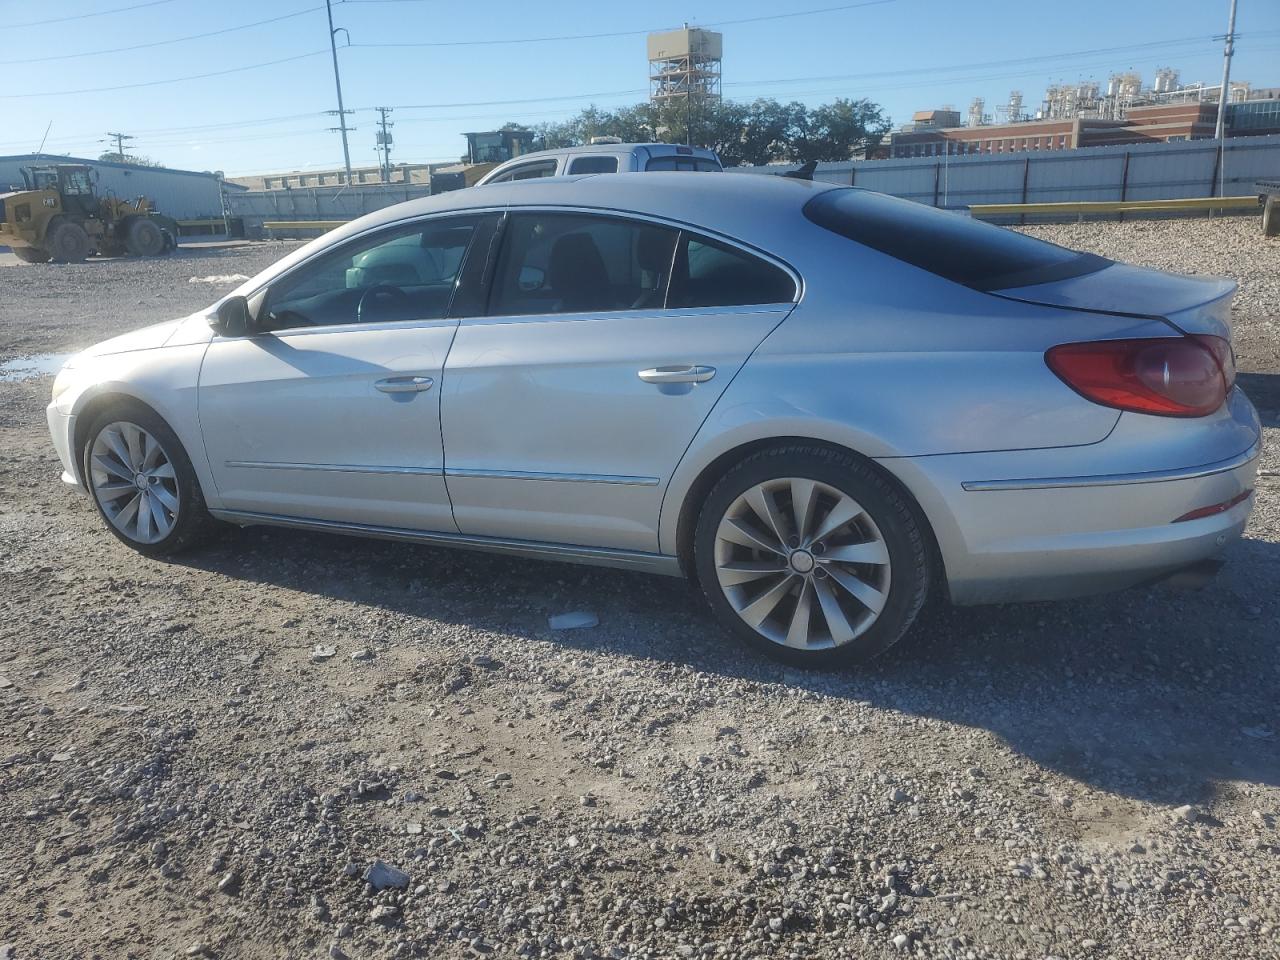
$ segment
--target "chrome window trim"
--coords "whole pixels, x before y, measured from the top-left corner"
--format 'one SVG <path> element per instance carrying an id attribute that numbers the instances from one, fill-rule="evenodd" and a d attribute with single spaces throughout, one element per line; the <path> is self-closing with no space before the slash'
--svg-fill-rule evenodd
<path id="1" fill-rule="evenodd" d="M 962 482 L 963 489 L 970 492 L 980 492 L 1099 487 L 1199 479 L 1233 471 L 1247 465 L 1261 455 L 1261 438 L 1259 437 L 1248 449 L 1236 456 L 1202 466 L 1155 471 L 1091 476 L 967 481 Z"/>
<path id="2" fill-rule="evenodd" d="M 591 215 L 626 220 L 633 220 L 682 231 L 692 236 L 702 235 L 765 261 L 787 273 L 795 287 L 795 294 L 792 300 L 780 303 L 798 304 L 804 297 L 804 281 L 799 272 L 787 262 L 773 254 L 733 237 L 725 235 L 704 226 L 620 208 L 546 204 L 510 204 L 501 209 L 508 214 L 538 212 Z M 746 304 L 737 307 L 766 306 L 762 304 Z M 736 309 L 730 306 L 710 308 L 725 310 Z"/>
<path id="3" fill-rule="evenodd" d="M 252 299 L 268 287 L 334 250 L 338 246 L 361 239 L 381 231 L 418 223 L 454 217 L 493 214 L 501 215 L 516 211 L 581 213 L 633 219 L 707 236 L 765 260 L 788 273 L 796 287 L 796 295 L 790 303 L 797 304 L 803 299 L 805 288 L 803 277 L 792 265 L 769 252 L 737 239 L 699 225 L 620 208 L 546 204 L 513 204 L 507 203 L 448 210 L 424 215 L 407 216 L 401 219 L 381 223 L 347 237 L 337 244 L 319 249 L 306 258 L 245 294 L 247 299 Z M 422 321 L 394 321 L 398 323 L 418 322 Z M 323 329 L 322 325 L 305 329 Z"/>

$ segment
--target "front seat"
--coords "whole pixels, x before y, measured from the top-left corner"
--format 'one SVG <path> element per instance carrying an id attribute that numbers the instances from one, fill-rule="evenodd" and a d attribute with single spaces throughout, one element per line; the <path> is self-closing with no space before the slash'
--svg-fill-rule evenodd
<path id="1" fill-rule="evenodd" d="M 607 269 L 602 256 L 593 238 L 584 231 L 560 236 L 553 245 L 548 265 L 548 278 L 551 288 L 560 299 L 560 312 L 579 312 L 614 309 L 613 295 Z"/>

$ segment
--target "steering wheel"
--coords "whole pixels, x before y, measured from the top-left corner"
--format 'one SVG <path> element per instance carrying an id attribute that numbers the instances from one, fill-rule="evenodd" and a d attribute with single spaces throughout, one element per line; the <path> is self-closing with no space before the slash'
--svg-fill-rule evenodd
<path id="1" fill-rule="evenodd" d="M 387 306 L 398 305 L 402 304 L 406 306 L 412 304 L 409 295 L 402 289 L 389 283 L 378 283 L 367 289 L 358 300 L 356 322 L 365 322 L 365 315 L 366 307 L 380 300 Z"/>

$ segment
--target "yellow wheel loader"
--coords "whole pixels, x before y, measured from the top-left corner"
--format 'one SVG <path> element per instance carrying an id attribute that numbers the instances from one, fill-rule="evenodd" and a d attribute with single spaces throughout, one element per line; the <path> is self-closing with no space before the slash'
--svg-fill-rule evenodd
<path id="1" fill-rule="evenodd" d="M 98 197 L 91 167 L 80 164 L 57 164 L 22 168 L 26 190 L 0 194 L 0 245 L 8 245 L 19 259 L 32 263 L 55 262 L 78 263 L 95 253 L 104 256 L 159 256 L 176 248 L 177 222 L 156 212 L 144 196 L 131 203 L 114 197 Z"/>

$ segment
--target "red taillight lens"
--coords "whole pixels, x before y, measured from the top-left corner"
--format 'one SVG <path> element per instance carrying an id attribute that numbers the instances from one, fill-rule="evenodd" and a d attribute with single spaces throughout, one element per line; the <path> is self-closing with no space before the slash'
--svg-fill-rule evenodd
<path id="1" fill-rule="evenodd" d="M 1166 338 L 1113 340 L 1059 345 L 1047 351 L 1045 357 L 1048 367 L 1069 386 L 1093 402 L 1123 410 L 1173 417 L 1198 417 L 1214 412 L 1222 405 L 1234 381 L 1234 366 L 1229 342 L 1214 336 L 1182 336 Z"/>

